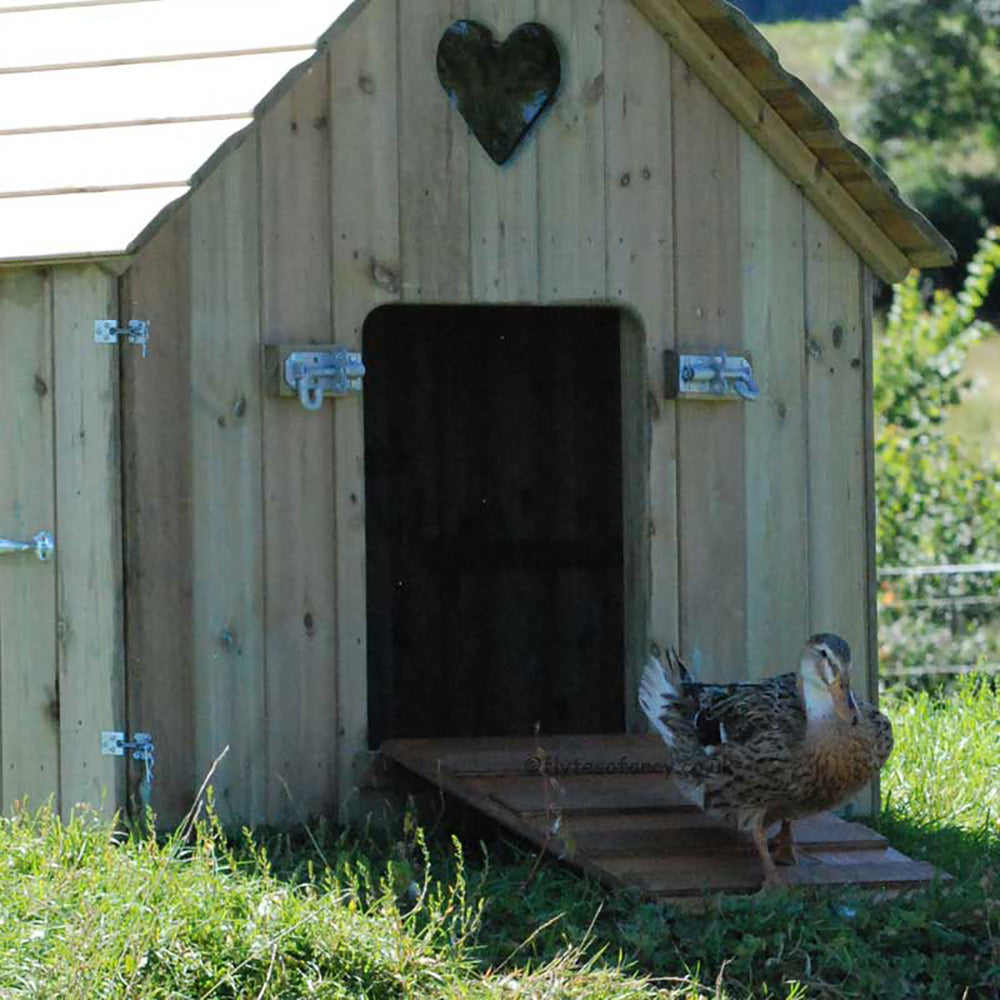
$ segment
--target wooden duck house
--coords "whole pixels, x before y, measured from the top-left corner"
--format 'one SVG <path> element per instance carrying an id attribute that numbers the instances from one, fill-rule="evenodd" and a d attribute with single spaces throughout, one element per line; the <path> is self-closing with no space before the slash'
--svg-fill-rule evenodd
<path id="1" fill-rule="evenodd" d="M 674 642 L 707 679 L 743 679 L 792 668 L 809 633 L 836 630 L 852 643 L 856 685 L 876 695 L 871 364 L 873 292 L 916 267 L 947 264 L 953 253 L 737 11 L 717 0 L 358 0 L 195 177 L 190 190 L 117 252 L 12 257 L 0 273 L 0 538 L 25 541 L 50 531 L 55 552 L 0 556 L 0 780 L 4 805 L 54 796 L 62 811 L 83 800 L 109 810 L 148 798 L 164 826 L 180 820 L 217 756 L 216 801 L 225 821 L 288 824 L 312 814 L 356 815 L 374 753 L 387 741 L 457 739 L 523 748 L 536 737 L 568 738 L 582 760 L 589 741 L 642 732 L 634 691 L 649 648 Z"/>

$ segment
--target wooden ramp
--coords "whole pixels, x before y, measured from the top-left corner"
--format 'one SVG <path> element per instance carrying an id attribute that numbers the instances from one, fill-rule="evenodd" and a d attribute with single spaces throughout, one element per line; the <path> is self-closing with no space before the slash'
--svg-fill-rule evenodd
<path id="1" fill-rule="evenodd" d="M 633 887 L 655 897 L 691 897 L 707 892 L 754 892 L 761 887 L 760 863 L 749 842 L 686 804 L 668 780 L 661 741 L 651 736 L 615 735 L 508 739 L 500 738 L 387 741 L 380 750 L 383 756 L 441 788 L 523 838 L 547 849 L 552 855 L 614 887 Z M 795 824 L 801 860 L 796 867 L 782 869 L 790 884 L 863 886 L 897 891 L 929 882 L 938 874 L 932 865 L 912 860 L 891 848 L 885 838 L 862 825 L 824 814 Z"/>

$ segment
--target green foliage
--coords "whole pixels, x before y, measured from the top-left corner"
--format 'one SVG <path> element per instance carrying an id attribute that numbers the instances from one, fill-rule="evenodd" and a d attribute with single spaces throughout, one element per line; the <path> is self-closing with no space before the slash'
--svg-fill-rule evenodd
<path id="1" fill-rule="evenodd" d="M 860 0 L 846 25 L 843 50 L 837 61 L 839 73 L 849 78 L 863 98 L 852 125 L 879 159 L 885 164 L 907 197 L 951 240 L 959 255 L 959 266 L 936 276 L 954 288 L 984 226 L 1000 217 L 1000 189 L 996 181 L 1000 149 L 1000 5 L 994 0 Z M 996 310 L 999 295 L 989 303 Z"/>
<path id="2" fill-rule="evenodd" d="M 1000 263 L 1000 230 L 990 230 L 970 264 L 964 286 L 957 295 L 941 287 L 927 296 L 915 273 L 897 286 L 886 324 L 876 338 L 874 379 L 877 528 L 878 561 L 881 567 L 1000 562 L 1000 467 L 977 447 L 950 434 L 944 424 L 950 410 L 959 403 L 970 382 L 966 364 L 970 348 L 995 330 L 977 317 Z M 956 577 L 884 578 L 880 594 L 879 623 L 880 665 L 883 673 L 938 663 L 965 665 L 1000 662 L 1000 628 L 991 602 L 1000 584 L 1000 574 Z M 961 615 L 952 600 L 961 597 Z"/>
<path id="3" fill-rule="evenodd" d="M 716 898 L 703 915 L 613 892 L 502 840 L 475 851 L 447 839 L 429 843 L 410 823 L 387 841 L 317 826 L 305 835 L 248 835 L 228 841 L 212 815 L 189 838 L 127 839 L 89 813 L 63 824 L 47 810 L 0 821 L 0 998 L 77 997 L 139 1000 L 308 997 L 395 1000 L 428 998 L 630 1000 L 806 1000 L 940 1000 L 945 997 L 992 998 L 1000 986 L 1000 829 L 997 824 L 1000 696 L 986 684 L 963 682 L 948 699 L 892 691 L 885 700 L 897 733 L 897 748 L 886 773 L 887 805 L 879 823 L 902 849 L 946 866 L 959 877 L 946 889 L 936 885 L 901 900 L 880 900 L 861 893 L 801 890 L 746 898 Z"/>
<path id="4" fill-rule="evenodd" d="M 965 285 L 957 295 L 940 288 L 927 299 L 914 273 L 896 288 L 893 306 L 875 344 L 874 396 L 876 416 L 876 482 L 879 561 L 882 566 L 1000 560 L 1000 470 L 975 449 L 947 434 L 943 425 L 949 408 L 959 403 L 969 382 L 964 366 L 970 348 L 994 329 L 976 317 L 1000 263 L 1000 231 L 990 230 L 969 267 Z"/>
<path id="5" fill-rule="evenodd" d="M 868 98 L 860 120 L 864 133 L 879 145 L 894 139 L 932 143 L 946 141 L 955 145 L 986 137 L 995 146 L 1000 99 L 1000 10 L 994 0 L 859 0 L 845 64 L 860 81 Z"/>

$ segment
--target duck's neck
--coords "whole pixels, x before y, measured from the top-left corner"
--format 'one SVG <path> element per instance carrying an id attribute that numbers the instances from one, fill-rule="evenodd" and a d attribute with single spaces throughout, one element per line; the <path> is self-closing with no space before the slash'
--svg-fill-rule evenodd
<path id="1" fill-rule="evenodd" d="M 833 701 L 828 688 L 815 678 L 803 677 L 800 681 L 800 690 L 810 730 L 816 727 L 824 728 L 837 721 L 837 716 L 834 709 Z"/>

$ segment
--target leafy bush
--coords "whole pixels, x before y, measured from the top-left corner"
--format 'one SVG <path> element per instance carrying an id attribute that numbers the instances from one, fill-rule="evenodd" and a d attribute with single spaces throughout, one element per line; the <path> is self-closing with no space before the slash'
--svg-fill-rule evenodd
<path id="1" fill-rule="evenodd" d="M 889 142 L 912 141 L 924 144 L 942 142 L 957 146 L 984 142 L 995 149 L 998 140 L 997 123 L 1000 119 L 1000 5 L 994 0 L 860 0 L 850 26 L 845 70 L 861 82 L 867 100 L 859 119 L 864 133 L 880 147 Z"/>
<path id="2" fill-rule="evenodd" d="M 1000 472 L 975 449 L 947 434 L 944 425 L 949 409 L 961 402 L 963 392 L 971 383 L 964 369 L 970 348 L 995 330 L 977 316 L 1000 262 L 1000 229 L 992 229 L 985 235 L 969 268 L 964 287 L 958 295 L 940 288 L 927 297 L 915 271 L 896 288 L 892 307 L 875 343 L 874 397 L 875 411 L 879 561 L 881 565 L 909 565 L 930 562 L 986 561 L 1000 557 Z"/>
<path id="3" fill-rule="evenodd" d="M 883 567 L 1000 561 L 1000 468 L 973 446 L 949 434 L 944 426 L 949 409 L 959 403 L 970 382 L 963 369 L 971 347 L 996 331 L 977 316 L 1000 264 L 1000 230 L 989 230 L 970 265 L 963 289 L 957 295 L 940 288 L 928 295 L 915 272 L 896 288 L 892 309 L 876 340 L 874 386 L 878 560 Z M 883 667 L 925 663 L 946 643 L 954 646 L 949 656 L 954 663 L 974 663 L 982 657 L 1000 657 L 1000 634 L 987 606 L 975 601 L 997 594 L 1000 576 L 984 576 L 966 582 L 962 594 L 936 592 L 940 578 L 883 581 L 880 632 Z M 947 600 L 961 595 L 967 608 L 959 618 Z M 918 601 L 925 607 L 916 617 L 900 613 Z"/>

